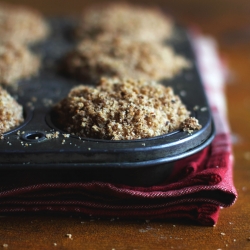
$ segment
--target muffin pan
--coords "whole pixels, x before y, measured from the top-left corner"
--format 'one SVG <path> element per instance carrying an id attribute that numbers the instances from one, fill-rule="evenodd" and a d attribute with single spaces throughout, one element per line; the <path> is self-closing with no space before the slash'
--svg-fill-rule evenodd
<path id="1" fill-rule="evenodd" d="M 172 80 L 161 81 L 162 83 L 173 88 L 176 94 L 180 96 L 183 102 L 192 113 L 191 115 L 197 118 L 202 126 L 202 129 L 191 134 L 181 131 L 177 131 L 153 138 L 129 141 L 116 141 L 100 140 L 70 136 L 65 132 L 60 130 L 53 121 L 52 105 L 64 98 L 72 88 L 80 83 L 62 75 L 58 70 L 59 61 L 66 52 L 73 48 L 75 44 L 70 38 L 70 31 L 74 22 L 69 19 L 54 19 L 50 21 L 52 29 L 51 35 L 47 41 L 33 47 L 32 50 L 42 56 L 42 68 L 39 75 L 28 80 L 24 80 L 19 83 L 17 89 L 8 88 L 9 93 L 16 97 L 18 102 L 24 107 L 25 122 L 15 129 L 4 134 L 4 139 L 0 141 L 0 172 L 13 171 L 13 174 L 41 177 L 41 182 L 55 181 L 72 182 L 98 180 L 137 186 L 146 186 L 153 185 L 165 180 L 171 173 L 174 165 L 177 161 L 193 154 L 205 148 L 212 142 L 215 132 L 211 114 L 188 36 L 184 29 L 179 26 L 175 28 L 174 38 L 168 42 L 173 46 L 177 53 L 183 55 L 191 61 L 193 65 L 190 69 L 185 70 Z"/>

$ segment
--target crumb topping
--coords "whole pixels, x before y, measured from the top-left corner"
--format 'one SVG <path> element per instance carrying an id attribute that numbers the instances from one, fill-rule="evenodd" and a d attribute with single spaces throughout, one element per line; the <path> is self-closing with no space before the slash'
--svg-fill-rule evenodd
<path id="1" fill-rule="evenodd" d="M 55 132 L 47 133 L 46 136 L 47 139 L 54 139 L 59 138 L 60 132 L 56 131 Z"/>
<path id="2" fill-rule="evenodd" d="M 9 94 L 9 93 L 0 87 L 0 133 L 1 135 L 17 126 L 22 122 L 23 122 L 23 109 Z"/>
<path id="3" fill-rule="evenodd" d="M 95 38 L 101 35 L 106 34 L 117 36 L 126 36 L 133 40 L 152 41 L 161 41 L 171 36 L 172 32 L 172 20 L 164 14 L 157 8 L 150 8 L 124 3 L 113 3 L 111 4 L 107 4 L 103 6 L 93 6 L 84 11 L 80 17 L 79 24 L 75 31 L 75 36 L 79 39 L 90 37 L 91 38 Z"/>
<path id="4" fill-rule="evenodd" d="M 49 30 L 48 26 L 39 12 L 30 8 L 22 6 L 13 5 L 5 3 L 0 3 L 0 41 L 17 41 L 20 43 L 32 43 L 40 41 L 47 37 Z"/>
<path id="5" fill-rule="evenodd" d="M 36 74 L 40 66 L 40 59 L 31 53 L 24 45 L 12 42 L 0 42 L 0 83 L 7 85 L 12 84 L 19 80 L 23 78 L 27 78 Z"/>
<path id="6" fill-rule="evenodd" d="M 129 140 L 147 138 L 165 134 L 175 130 L 181 129 L 184 123 L 186 128 L 199 129 L 198 124 L 195 128 L 192 121 L 190 128 L 188 120 L 190 113 L 182 103 L 179 97 L 173 93 L 173 89 L 152 81 L 124 80 L 120 80 L 116 78 L 108 79 L 104 77 L 96 88 L 81 85 L 73 88 L 65 99 L 55 105 L 54 110 L 56 114 L 57 123 L 61 125 L 68 133 L 83 137 L 114 140 Z"/>
<path id="7" fill-rule="evenodd" d="M 120 37 L 112 38 L 105 36 L 95 40 L 87 39 L 83 41 L 74 49 L 65 56 L 62 63 L 63 71 L 73 77 L 80 80 L 87 80 L 97 81 L 102 77 L 110 77 L 127 78 L 153 80 L 159 80 L 165 78 L 172 78 L 185 68 L 190 67 L 190 63 L 183 57 L 179 55 L 176 55 L 172 48 L 166 45 L 162 45 L 158 43 L 154 43 L 139 41 L 134 41 Z"/>

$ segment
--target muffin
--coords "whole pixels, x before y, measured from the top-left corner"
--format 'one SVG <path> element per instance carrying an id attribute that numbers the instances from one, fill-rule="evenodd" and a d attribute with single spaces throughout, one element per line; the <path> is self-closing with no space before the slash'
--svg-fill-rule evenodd
<path id="1" fill-rule="evenodd" d="M 123 80 L 112 78 L 103 78 L 97 87 L 86 86 L 82 85 L 76 87 L 71 90 L 67 97 L 55 105 L 53 109 L 53 117 L 55 117 L 55 123 L 63 130 L 71 134 L 82 137 L 112 140 L 132 140 L 153 137 L 165 134 L 176 130 L 183 129 L 191 131 L 202 128 L 194 117 L 190 117 L 190 113 L 182 103 L 179 97 L 173 93 L 173 89 L 152 81 Z"/>
<path id="2" fill-rule="evenodd" d="M 2 138 L 2 134 L 14 128 L 19 125 L 23 122 L 23 109 L 8 92 L 0 87 L 0 134 Z"/>
<path id="3" fill-rule="evenodd" d="M 40 65 L 40 59 L 29 51 L 26 46 L 18 43 L 12 42 L 0 42 L 0 84 L 7 85 L 11 85 L 15 83 L 21 79 L 28 78 L 34 75 L 38 72 Z"/>
<path id="4" fill-rule="evenodd" d="M 39 12 L 30 8 L 22 6 L 18 6 L 4 3 L 0 3 L 0 42 L 11 41 L 28 44 L 41 41 L 47 37 L 49 29 L 48 26 Z"/>
<path id="5" fill-rule="evenodd" d="M 133 40 L 152 41 L 162 41 L 167 38 L 171 37 L 173 24 L 171 19 L 164 14 L 157 8 L 151 8 L 135 6 L 125 3 L 112 3 L 102 6 L 94 6 L 90 7 L 83 12 L 79 19 L 79 21 L 74 33 L 77 39 L 94 38 L 104 34 L 108 34 L 114 36 L 123 36 L 128 37 Z"/>
<path id="6" fill-rule="evenodd" d="M 66 74 L 74 78 L 82 81 L 86 80 L 97 81 L 102 77 L 108 77 L 129 78 L 151 80 L 160 80 L 165 78 L 170 79 L 174 77 L 184 69 L 190 67 L 190 63 L 183 57 L 175 54 L 175 53 L 171 47 L 157 43 L 154 43 L 142 41 L 134 41 L 120 37 L 112 38 L 104 36 L 94 40 L 86 39 L 79 43 L 78 46 L 68 53 L 62 60 L 62 71 Z"/>

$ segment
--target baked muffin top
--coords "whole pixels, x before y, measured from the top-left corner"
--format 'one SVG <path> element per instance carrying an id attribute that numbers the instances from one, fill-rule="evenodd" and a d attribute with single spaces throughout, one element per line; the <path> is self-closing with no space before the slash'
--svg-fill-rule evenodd
<path id="1" fill-rule="evenodd" d="M 64 130 L 71 134 L 82 137 L 113 140 L 130 140 L 146 138 L 157 136 L 181 129 L 192 131 L 201 127 L 195 118 L 190 117 L 190 113 L 182 103 L 179 97 L 173 93 L 173 89 L 152 81 L 126 80 L 122 80 L 115 78 L 102 78 L 97 88 L 81 85 L 72 89 L 66 98 L 56 104 L 54 108 L 56 120 L 56 124 Z"/>
<path id="2" fill-rule="evenodd" d="M 87 38 L 95 38 L 106 33 L 113 36 L 126 36 L 133 40 L 152 41 L 161 41 L 168 38 L 172 35 L 172 28 L 173 24 L 171 19 L 160 11 L 158 8 L 150 8 L 138 6 L 126 3 L 112 3 L 103 5 L 90 7 L 83 11 L 79 19 L 78 25 L 75 31 L 75 35 L 78 39 Z"/>
<path id="3" fill-rule="evenodd" d="M 94 40 L 90 39 L 86 39 L 79 43 L 77 47 L 68 53 L 62 60 L 62 66 L 63 72 L 71 76 L 76 79 L 84 81 L 85 80 L 97 81 L 102 77 L 113 77 L 152 80 L 158 80 L 166 78 L 171 79 L 184 69 L 190 67 L 190 64 L 183 56 L 177 55 L 171 47 L 158 43 L 154 43 L 143 41 L 135 41 L 121 37 L 112 37 L 104 36 Z"/>
<path id="4" fill-rule="evenodd" d="M 13 41 L 17 43 L 23 43 L 28 44 L 41 41 L 46 38 L 49 32 L 48 26 L 40 13 L 32 8 L 19 5 L 13 5 L 5 3 L 0 3 L 0 41 L 4 42 L 7 41 Z"/>
<path id="5" fill-rule="evenodd" d="M 15 83 L 19 80 L 24 78 L 28 78 L 34 75 L 38 72 L 40 65 L 40 59 L 36 56 L 32 54 L 32 53 L 25 45 L 13 42 L 0 42 L 0 84 L 7 85 L 11 85 Z"/>
<path id="6" fill-rule="evenodd" d="M 0 135 L 2 138 L 2 134 L 12 129 L 17 126 L 22 122 L 23 122 L 23 110 L 22 106 L 18 104 L 14 98 L 5 90 L 0 87 Z"/>

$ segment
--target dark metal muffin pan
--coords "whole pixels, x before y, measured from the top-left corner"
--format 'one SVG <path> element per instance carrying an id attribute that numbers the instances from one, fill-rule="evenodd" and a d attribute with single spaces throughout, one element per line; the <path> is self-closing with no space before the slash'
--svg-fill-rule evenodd
<path id="1" fill-rule="evenodd" d="M 188 58 L 193 64 L 192 68 L 185 70 L 172 80 L 162 80 L 162 84 L 173 87 L 175 94 L 179 94 L 183 102 L 202 125 L 202 129 L 191 134 L 181 131 L 177 131 L 153 138 L 129 141 L 117 141 L 99 140 L 88 138 L 77 138 L 73 136 L 65 138 L 63 134 L 67 134 L 55 126 L 51 110 L 52 105 L 66 96 L 70 89 L 80 83 L 64 76 L 57 70 L 61 57 L 75 45 L 69 34 L 74 22 L 69 19 L 55 19 L 50 21 L 52 29 L 51 35 L 48 40 L 33 47 L 32 50 L 41 55 L 43 62 L 43 67 L 38 76 L 18 83 L 18 89 L 7 89 L 24 108 L 25 122 L 17 128 L 4 134 L 4 140 L 0 140 L 0 169 L 3 175 L 7 171 L 12 171 L 18 175 L 41 176 L 41 182 L 54 182 L 61 181 L 66 182 L 89 181 L 95 180 L 139 186 L 146 186 L 153 185 L 165 180 L 171 174 L 174 164 L 179 160 L 189 156 L 205 148 L 212 142 L 215 132 L 211 114 L 188 36 L 183 28 L 177 26 L 174 38 L 167 42 L 175 48 L 176 52 Z M 48 139 L 45 135 L 60 131 L 58 138 Z"/>

